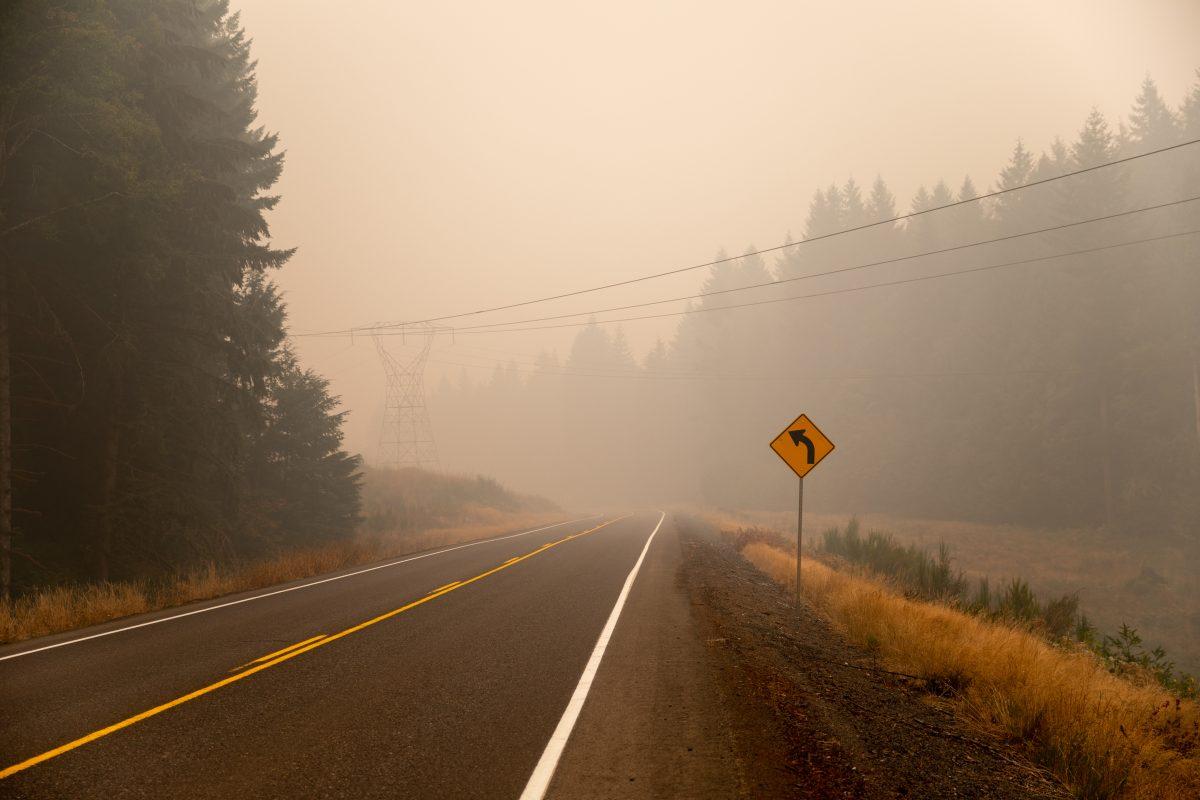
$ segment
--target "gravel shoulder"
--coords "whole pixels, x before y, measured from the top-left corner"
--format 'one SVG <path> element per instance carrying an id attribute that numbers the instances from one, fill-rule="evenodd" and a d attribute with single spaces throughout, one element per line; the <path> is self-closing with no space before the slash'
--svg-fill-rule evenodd
<path id="1" fill-rule="evenodd" d="M 998 800 L 1069 798 L 1067 791 L 1003 743 L 966 728 L 941 701 L 917 682 L 881 669 L 868 653 L 852 646 L 825 618 L 806 606 L 797 613 L 786 593 L 727 546 L 681 523 L 680 540 L 684 552 L 682 581 L 691 597 L 699 634 L 707 644 L 711 668 L 726 692 L 740 704 L 769 709 L 774 725 L 765 735 L 777 737 L 787 751 L 782 766 L 794 777 L 786 798 L 994 798 Z"/>

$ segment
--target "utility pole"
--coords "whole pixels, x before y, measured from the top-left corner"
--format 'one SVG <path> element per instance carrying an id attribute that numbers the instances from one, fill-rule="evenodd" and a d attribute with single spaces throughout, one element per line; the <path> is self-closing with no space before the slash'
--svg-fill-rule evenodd
<path id="1" fill-rule="evenodd" d="M 382 429 L 379 444 L 379 460 L 382 465 L 392 467 L 423 467 L 436 469 L 439 465 L 439 459 L 426 406 L 423 380 L 425 367 L 435 335 L 447 329 L 425 324 L 415 325 L 400 325 L 382 336 L 377 329 L 372 336 L 383 366 L 386 380 Z M 403 344 L 410 337 L 417 337 L 420 342 L 416 354 L 406 358 L 402 358 L 388 350 L 384 343 L 385 336 L 399 337 Z"/>

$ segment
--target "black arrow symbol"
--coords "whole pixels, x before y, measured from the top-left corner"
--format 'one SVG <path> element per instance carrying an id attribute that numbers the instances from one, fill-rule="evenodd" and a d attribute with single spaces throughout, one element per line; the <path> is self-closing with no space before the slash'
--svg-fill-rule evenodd
<path id="1" fill-rule="evenodd" d="M 811 465 L 815 462 L 815 444 L 806 436 L 806 429 L 796 429 L 788 432 L 795 446 L 799 446 L 802 442 L 807 450 L 807 463 Z"/>

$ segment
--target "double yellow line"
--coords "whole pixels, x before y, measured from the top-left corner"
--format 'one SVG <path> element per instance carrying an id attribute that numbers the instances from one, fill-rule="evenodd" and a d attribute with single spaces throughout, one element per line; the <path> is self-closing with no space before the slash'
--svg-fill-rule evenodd
<path id="1" fill-rule="evenodd" d="M 21 762 L 0 770 L 0 780 L 147 719 L 260 672 L 393 617 L 476 582 L 570 540 L 592 533 L 632 515 L 625 515 L 583 531 L 543 545 L 531 552 L 511 559 L 476 576 L 446 585 L 417 600 L 331 635 L 314 637 L 274 652 L 246 664 L 247 668 L 221 680 L 106 727 Z"/>

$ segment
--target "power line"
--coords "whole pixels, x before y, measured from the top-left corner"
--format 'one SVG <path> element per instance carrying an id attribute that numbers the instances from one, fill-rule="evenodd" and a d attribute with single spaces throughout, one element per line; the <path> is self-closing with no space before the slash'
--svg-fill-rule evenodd
<path id="1" fill-rule="evenodd" d="M 931 213 L 985 200 L 1145 158 L 1169 152 L 1200 143 L 1200 138 L 1187 141 L 1033 181 L 1013 187 L 999 189 L 974 197 L 828 233 L 801 240 L 725 258 L 592 287 L 483 309 L 405 322 L 372 325 L 340 330 L 297 334 L 303 336 L 351 333 L 405 325 L 438 322 L 499 311 L 586 294 L 719 265 L 754 255 L 761 255 L 874 228 L 916 218 Z"/>
<path id="2" fill-rule="evenodd" d="M 743 308 L 797 300 L 836 295 L 952 277 L 1094 253 L 1142 244 L 1173 239 L 1200 234 L 1200 229 L 1145 238 L 1109 245 L 1083 249 L 1056 254 L 928 275 L 807 294 L 768 299 L 724 306 L 689 309 L 682 311 L 605 320 L 514 328 L 489 328 L 485 330 L 461 330 L 456 333 L 463 335 L 520 332 L 579 327 L 595 324 L 607 324 L 665 318 Z M 375 336 L 395 336 L 401 334 L 391 333 L 376 333 Z"/>
<path id="3" fill-rule="evenodd" d="M 628 370 L 610 369 L 601 364 L 584 364 L 577 366 L 562 363 L 546 364 L 536 360 L 515 358 L 508 351 L 492 350 L 497 353 L 509 355 L 508 359 L 458 351 L 461 346 L 457 345 L 453 348 L 437 351 L 448 356 L 482 360 L 485 364 L 463 364 L 441 361 L 432 362 L 461 366 L 484 368 L 519 366 L 527 368 L 531 367 L 539 374 L 574 374 L 595 377 L 620 377 L 629 375 Z M 656 374 L 684 377 L 698 376 L 706 374 L 694 369 L 656 369 Z M 525 369 L 519 371 L 536 374 Z"/>
<path id="4" fill-rule="evenodd" d="M 845 273 L 983 246 L 1035 235 L 1063 230 L 1084 225 L 1186 204 L 1200 200 L 1200 194 L 1188 198 L 1030 231 L 963 244 L 851 266 L 755 284 L 666 299 L 579 312 L 456 328 L 457 333 L 507 325 L 525 324 L 641 308 L 681 301 L 702 299 L 708 297 L 782 285 L 788 283 Z"/>
<path id="5" fill-rule="evenodd" d="M 726 373 L 697 373 L 690 375 L 672 375 L 649 372 L 591 373 L 563 370 L 529 370 L 506 366 L 509 371 L 530 376 L 571 377 L 666 381 L 687 380 L 717 380 L 779 382 L 830 381 L 850 381 L 884 379 L 917 379 L 955 377 L 988 377 L 993 376 L 1082 374 L 1119 372 L 1126 373 L 1142 373 L 1160 371 L 1161 367 L 1117 368 L 1108 366 L 1102 369 L 1068 368 L 1000 370 L 974 370 L 935 372 L 868 373 L 844 375 L 792 375 L 788 374 L 770 375 Z M 490 364 L 471 364 L 430 358 L 429 363 L 478 369 L 494 369 L 496 365 L 505 366 L 501 361 Z"/>
<path id="6" fill-rule="evenodd" d="M 769 288 L 788 283 L 845 273 L 983 246 L 1067 229 L 1182 205 L 1200 200 L 1200 194 L 1190 197 L 1158 204 L 1013 234 L 855 265 L 760 283 L 647 302 L 570 313 L 454 328 L 453 332 L 474 332 L 481 329 L 502 329 L 498 326 L 525 324 L 627 310 L 763 288 Z M 366 328 L 323 333 L 303 334 L 299 336 L 321 337 L 350 335 L 356 331 L 375 330 Z M 391 326 L 379 326 L 385 330 Z"/>

